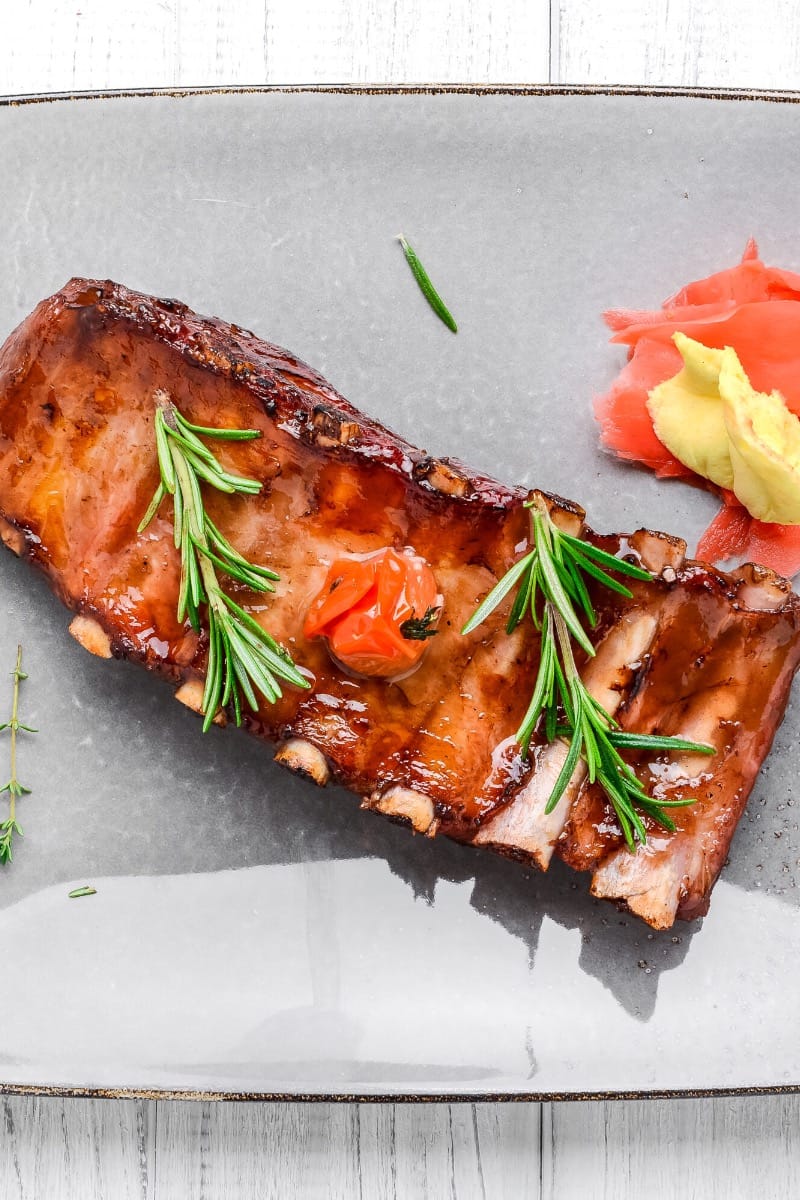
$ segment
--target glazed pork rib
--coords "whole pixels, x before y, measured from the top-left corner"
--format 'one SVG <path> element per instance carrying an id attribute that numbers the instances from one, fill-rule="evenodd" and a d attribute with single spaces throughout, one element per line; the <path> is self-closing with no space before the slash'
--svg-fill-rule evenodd
<path id="1" fill-rule="evenodd" d="M 523 760 L 513 737 L 530 697 L 539 659 L 537 635 L 526 626 L 507 636 L 502 609 L 466 638 L 459 631 L 477 604 L 518 556 L 528 534 L 527 492 L 498 484 L 452 460 L 431 458 L 351 407 L 316 371 L 244 330 L 195 314 L 178 301 L 153 299 L 110 282 L 75 280 L 36 308 L 0 350 L 0 507 L 3 541 L 43 570 L 54 590 L 75 614 L 70 631 L 94 654 L 132 658 L 177 685 L 177 698 L 199 709 L 206 654 L 205 639 L 176 617 L 180 567 L 168 503 L 141 535 L 136 530 L 158 481 L 153 426 L 155 407 L 166 396 L 196 425 L 258 428 L 260 441 L 217 443 L 223 464 L 264 484 L 258 497 L 208 496 L 211 517 L 245 556 L 280 573 L 275 596 L 236 596 L 314 677 L 310 691 L 287 687 L 281 701 L 244 715 L 249 731 L 277 743 L 277 761 L 323 785 L 331 777 L 362 796 L 363 804 L 430 836 L 438 832 L 547 869 L 554 853 L 592 876 L 592 892 L 625 906 L 658 929 L 703 913 L 751 788 L 782 716 L 800 653 L 800 603 L 784 580 L 751 565 L 727 575 L 685 559 L 682 541 L 646 531 L 600 538 L 585 527 L 583 510 L 554 496 L 545 498 L 556 523 L 648 567 L 654 578 L 634 585 L 632 600 L 607 593 L 600 600 L 596 658 L 584 666 L 584 681 L 624 727 L 712 742 L 715 758 L 661 757 L 636 764 L 651 792 L 665 799 L 691 794 L 697 803 L 676 810 L 676 834 L 652 826 L 647 846 L 632 855 L 602 794 L 587 784 L 580 765 L 554 813 L 543 812 L 566 751 L 562 743 L 533 744 L 530 759 Z M 332 661 L 322 642 L 303 638 L 303 618 L 334 557 L 364 554 L 384 546 L 411 547 L 431 565 L 444 598 L 444 616 L 420 668 L 400 682 L 349 677 Z"/>

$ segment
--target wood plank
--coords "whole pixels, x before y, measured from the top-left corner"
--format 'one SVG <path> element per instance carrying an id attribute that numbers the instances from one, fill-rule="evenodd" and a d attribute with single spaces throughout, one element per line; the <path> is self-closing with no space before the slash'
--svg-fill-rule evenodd
<path id="1" fill-rule="evenodd" d="M 79 3 L 58 0 L 54 4 L 48 0 L 5 0 L 0 7 L 0 94 L 13 94 L 111 88 L 169 86 L 176 82 L 177 0 L 161 0 L 156 4 L 147 4 L 139 0 L 83 0 Z"/>
<path id="2" fill-rule="evenodd" d="M 539 1110 L 537 1105 L 455 1105 L 219 1104 L 163 1103 L 159 1108 L 156 1154 L 156 1198 L 177 1196 L 200 1200 L 233 1195 L 239 1200 L 284 1200 L 285 1196 L 324 1197 L 345 1200 L 361 1195 L 372 1200 L 417 1197 L 433 1200 L 453 1196 L 536 1198 L 539 1194 Z"/>
<path id="3" fill-rule="evenodd" d="M 245 85 L 262 84 L 267 81 L 266 0 L 182 0 L 177 0 L 177 25 L 175 78 L 177 83 L 188 86 L 213 85 Z"/>
<path id="4" fill-rule="evenodd" d="M 548 0 L 499 0 L 489 9 L 485 0 L 398 0 L 391 6 L 380 0 L 249 0 L 160 0 L 156 5 L 137 0 L 84 0 L 79 7 L 64 0 L 7 0 L 0 10 L 0 91 L 9 94 L 80 89 L 186 85 L 321 82 L 521 82 L 546 80 L 549 70 L 550 13 Z"/>
<path id="5" fill-rule="evenodd" d="M 463 1179 L 463 1190 L 458 1191 L 458 1196 L 483 1195 L 488 1200 L 507 1196 L 510 1200 L 539 1200 L 541 1195 L 540 1182 L 541 1104 L 504 1104 L 503 1105 L 477 1104 L 472 1106 L 477 1160 L 475 1173 Z M 479 1193 L 475 1185 L 475 1174 L 483 1190 Z M 461 1162 L 457 1161 L 457 1181 L 460 1177 Z"/>
<path id="6" fill-rule="evenodd" d="M 44 0 L 7 0 L 0 10 L 0 91 L 10 93 L 182 85 L 234 84 L 258 84 L 266 81 L 266 0 L 238 0 L 234 6 L 225 0 L 161 0 L 155 5 L 136 0 L 84 0 L 80 5 Z"/>
<path id="7" fill-rule="evenodd" d="M 155 1192 L 157 1200 L 174 1196 L 194 1200 L 231 1196 L 241 1200 L 284 1200 L 288 1196 L 330 1196 L 331 1200 L 358 1195 L 358 1107 L 348 1105 L 160 1102 L 157 1129 Z"/>
<path id="8" fill-rule="evenodd" d="M 735 87 L 800 88 L 800 8 L 794 0 L 764 0 L 756 5 L 746 0 L 656 0 L 618 0 L 613 5 L 600 0 L 554 0 L 557 15 L 552 78 L 567 83 L 616 83 Z"/>
<path id="9" fill-rule="evenodd" d="M 555 1104 L 543 1106 L 543 1200 L 581 1200 L 588 1194 L 600 1197 L 645 1196 L 650 1200 L 750 1200 L 754 1196 L 789 1198 L 800 1194 L 800 1096 L 770 1097 L 725 1097 L 716 1099 Z M 595 1190 L 598 1181 L 603 1180 L 603 1192 Z"/>
<path id="10" fill-rule="evenodd" d="M 547 80 L 549 69 L 550 14 L 549 0 L 481 0 L 396 0 L 391 4 L 375 0 L 266 0 L 268 78 L 270 83 L 485 82 L 519 82 Z"/>
<path id="11" fill-rule="evenodd" d="M 154 1102 L 26 1097 L 1 1097 L 0 1131 L 0 1197 L 4 1200 L 112 1200 L 155 1200 L 153 1173 L 155 1141 L 155 1106 Z"/>

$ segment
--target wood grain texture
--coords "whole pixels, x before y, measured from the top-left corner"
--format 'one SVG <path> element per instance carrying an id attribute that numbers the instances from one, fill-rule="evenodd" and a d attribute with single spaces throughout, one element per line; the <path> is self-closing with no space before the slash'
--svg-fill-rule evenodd
<path id="1" fill-rule="evenodd" d="M 590 1194 L 598 1200 L 615 1200 L 622 1196 L 646 1196 L 648 1200 L 707 1200 L 711 1197 L 739 1200 L 760 1196 L 786 1199 L 800 1195 L 800 1097 L 734 1097 L 720 1099 L 559 1104 L 543 1106 L 543 1200 L 584 1200 L 590 1180 L 597 1182 Z"/>
<path id="2" fill-rule="evenodd" d="M 560 1105 L 206 1105 L 8 1097 L 0 1100 L 0 1200 L 238 1200 L 249 1197 L 490 1198 L 675 1197 L 734 1200 L 747 1196 L 786 1197 L 800 1195 L 800 1099 L 793 1097 Z M 156 86 L 301 82 L 611 82 L 800 88 L 800 7 L 792 0 L 630 0 L 286 0 L 2 0 L 0 7 L 0 93 Z"/>
<path id="3" fill-rule="evenodd" d="M 177 0 L 161 0 L 157 3 L 145 3 L 141 0 L 56 0 L 5 0 L 0 7 L 0 94 L 20 94 L 90 88 L 172 85 L 177 81 Z"/>
<path id="4" fill-rule="evenodd" d="M 235 0 L 113 0 L 5 0 L 0 9 L 0 93 L 21 94 L 48 91 L 182 85 L 347 82 L 538 82 L 548 77 L 550 56 L 550 0 L 456 0 Z"/>
<path id="5" fill-rule="evenodd" d="M 175 83 L 186 86 L 235 83 L 244 85 L 268 83 L 265 0 L 168 0 L 176 5 Z"/>
<path id="6" fill-rule="evenodd" d="M 83 0 L 5 0 L 0 9 L 0 93 L 13 94 L 76 90 L 218 84 L 256 84 L 267 82 L 266 22 L 265 0 L 236 0 L 235 4 L 219 0 Z"/>
<path id="7" fill-rule="evenodd" d="M 800 8 L 795 0 L 762 0 L 758 4 L 742 0 L 619 0 L 611 5 L 605 0 L 555 0 L 557 31 L 553 79 L 571 83 L 612 83 L 781 88 L 800 88 Z"/>
<path id="8" fill-rule="evenodd" d="M 155 1103 L 143 1101 L 110 1101 L 25 1097 L 0 1097 L 0 1198 L 11 1200 L 155 1200 L 153 1173 L 155 1161 Z"/>
<path id="9" fill-rule="evenodd" d="M 550 47 L 550 8 L 548 0 L 473 0 L 333 0 L 267 0 L 268 82 L 304 82 L 507 82 L 541 81 L 548 78 Z"/>
<path id="10" fill-rule="evenodd" d="M 537 1199 L 539 1195 L 539 1105 L 353 1105 L 307 1104 L 287 1105 L 171 1103 L 159 1105 L 155 1185 L 157 1197 L 188 1197 L 197 1200 L 236 1196 L 237 1200 L 282 1200 L 289 1196 L 318 1197 L 341 1200 L 363 1197 L 372 1200 L 403 1200 L 408 1197 L 432 1200 L 454 1197 Z"/>

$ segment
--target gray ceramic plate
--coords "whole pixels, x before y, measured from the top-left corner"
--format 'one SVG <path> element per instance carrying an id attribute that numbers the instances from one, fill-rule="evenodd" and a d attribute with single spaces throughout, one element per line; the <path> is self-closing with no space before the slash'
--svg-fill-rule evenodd
<path id="1" fill-rule="evenodd" d="M 319 792 L 278 771 L 265 748 L 230 730 L 202 736 L 198 722 L 137 668 L 92 660 L 66 635 L 67 615 L 36 576 L 9 555 L 0 562 L 0 667 L 10 669 L 18 639 L 25 647 L 24 713 L 42 731 L 22 747 L 25 839 L 0 879 L 1 1011 L 0 1079 L 6 1086 L 321 1095 L 527 1095 L 794 1087 L 800 1085 L 797 773 L 798 708 L 790 711 L 740 828 L 707 919 L 660 935 L 588 897 L 585 880 L 557 867 L 543 878 L 487 854 L 417 838 L 362 811 L 344 791 Z M 435 453 L 452 453 L 502 479 L 551 488 L 582 501 L 595 528 L 664 527 L 694 542 L 716 506 L 708 496 L 621 466 L 599 452 L 590 401 L 621 365 L 598 317 L 606 305 L 652 306 L 684 281 L 733 262 L 754 233 L 767 259 L 800 268 L 797 220 L 799 109 L 795 104 L 669 96 L 273 93 L 90 99 L 0 107 L 0 154 L 4 165 L 0 337 L 72 274 L 114 278 L 252 328 L 315 364 L 353 402 Z M 461 323 L 455 338 L 430 314 L 392 237 L 402 230 L 413 241 Z M 89 882 L 97 896 L 69 901 L 68 890 Z M 0 710 L 10 702 L 9 679 L 0 686 Z"/>

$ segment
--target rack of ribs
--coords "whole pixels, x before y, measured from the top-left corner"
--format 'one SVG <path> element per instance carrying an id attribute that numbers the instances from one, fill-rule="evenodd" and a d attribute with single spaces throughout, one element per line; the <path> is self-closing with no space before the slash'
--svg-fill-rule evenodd
<path id="1" fill-rule="evenodd" d="M 514 736 L 531 694 L 541 649 L 532 624 L 505 633 L 506 604 L 466 638 L 459 631 L 482 598 L 518 557 L 528 535 L 527 491 L 500 484 L 449 458 L 433 458 L 353 408 L 321 376 L 288 353 L 235 326 L 197 315 L 177 301 L 155 299 L 111 282 L 76 280 L 38 305 L 0 349 L 0 526 L 5 545 L 40 568 L 59 597 L 75 613 L 70 631 L 93 654 L 133 659 L 177 686 L 176 698 L 199 710 L 207 646 L 204 637 L 176 617 L 180 564 L 167 503 L 142 534 L 136 531 L 158 481 L 153 412 L 166 396 L 195 424 L 259 429 L 260 440 L 218 443 L 223 465 L 264 485 L 258 496 L 208 496 L 208 509 L 219 528 L 250 561 L 266 564 L 281 575 L 275 596 L 236 595 L 309 672 L 310 690 L 287 687 L 279 701 L 243 715 L 248 731 L 277 744 L 276 761 L 322 785 L 333 779 L 362 796 L 364 805 L 429 836 L 439 833 L 547 869 L 554 854 L 591 876 L 591 890 L 661 928 L 703 914 L 753 784 L 781 720 L 800 655 L 800 602 L 786 581 L 752 563 L 727 574 L 686 558 L 682 540 L 652 532 L 599 536 L 586 526 L 582 509 L 556 496 L 544 497 L 558 525 L 644 566 L 653 578 L 632 584 L 632 597 L 600 595 L 595 657 L 580 665 L 586 684 L 624 729 L 678 736 L 714 745 L 714 758 L 660 754 L 631 759 L 650 793 L 663 799 L 694 798 L 692 806 L 674 809 L 675 833 L 650 823 L 647 844 L 631 853 L 603 793 L 588 784 L 580 764 L 553 813 L 544 810 L 567 751 L 564 742 L 533 738 L 529 757 L 522 758 Z M 445 603 L 440 626 L 416 672 L 399 681 L 349 676 L 333 661 L 320 640 L 303 638 L 303 619 L 334 558 L 363 555 L 384 546 L 412 547 L 432 568 Z"/>

